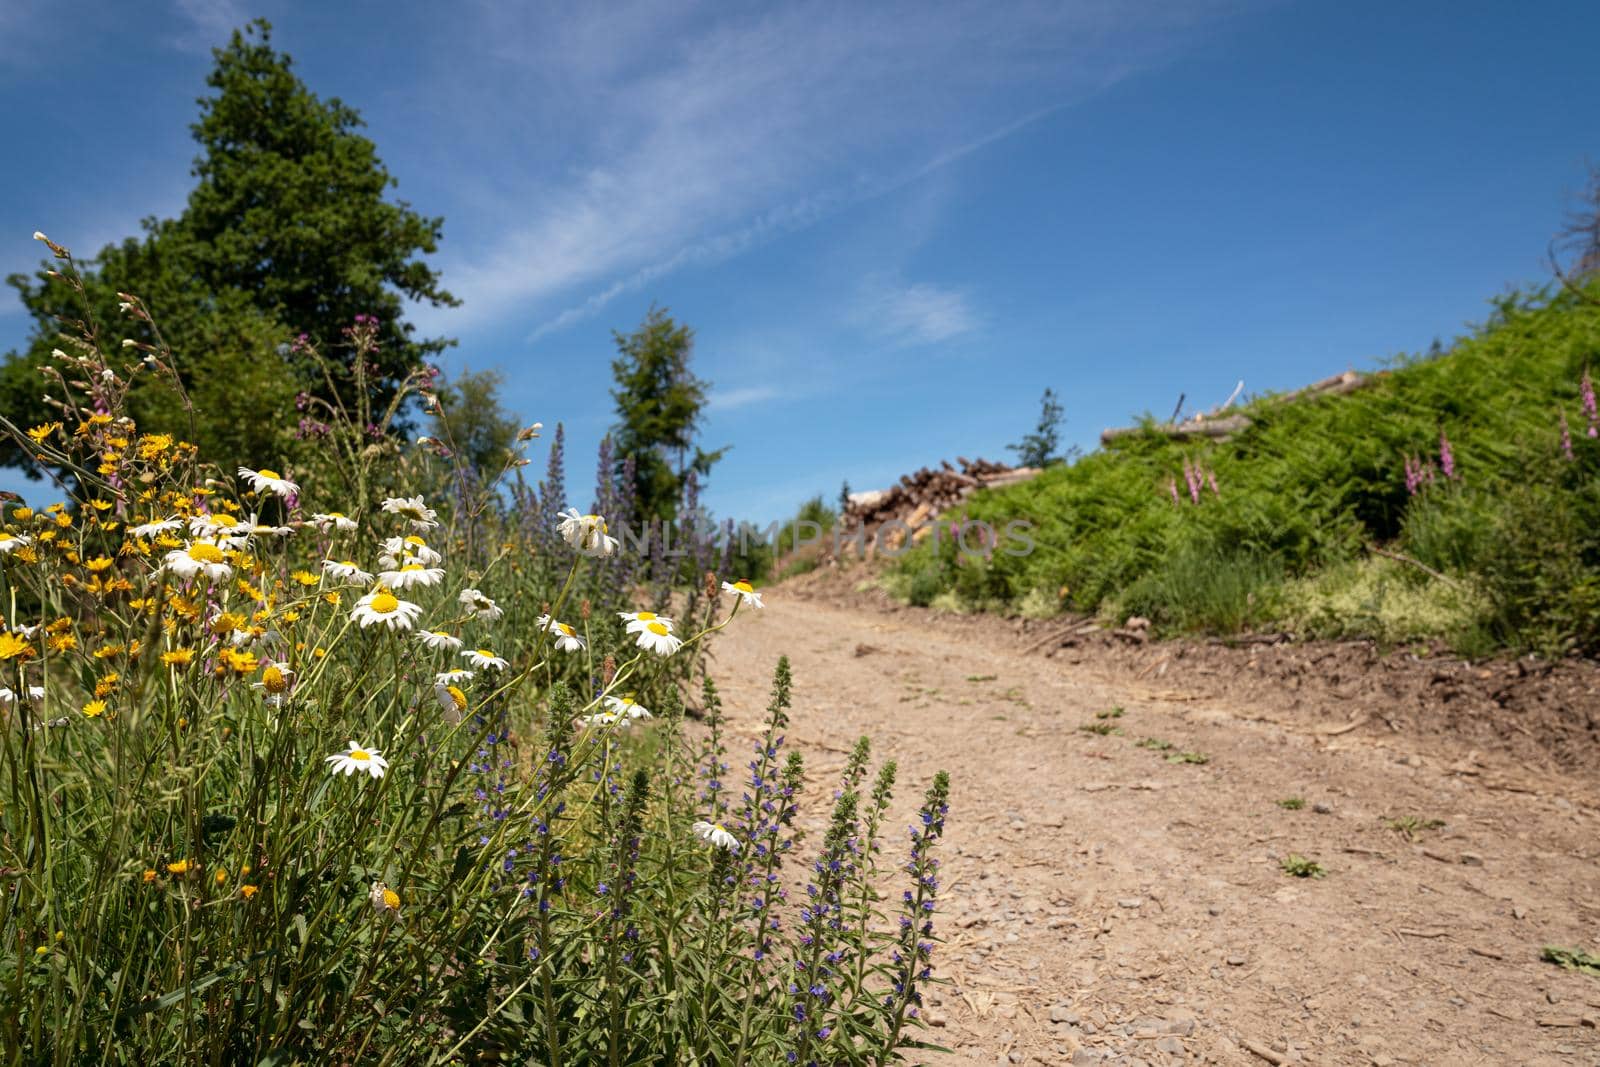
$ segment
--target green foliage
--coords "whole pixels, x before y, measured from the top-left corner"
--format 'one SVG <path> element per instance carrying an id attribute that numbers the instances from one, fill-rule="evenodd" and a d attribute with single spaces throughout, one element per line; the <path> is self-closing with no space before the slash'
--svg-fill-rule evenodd
<path id="1" fill-rule="evenodd" d="M 630 457 L 634 462 L 636 516 L 646 520 L 674 518 L 685 484 L 691 472 L 703 479 L 727 449 L 705 452 L 697 443 L 710 383 L 696 377 L 690 366 L 693 343 L 693 330 L 674 321 L 664 308 L 652 307 L 642 324 L 630 334 L 613 333 L 618 354 L 611 364 L 615 385 L 611 393 L 619 419 L 613 431 L 619 468 Z"/>
<path id="2" fill-rule="evenodd" d="M 1007 450 L 1017 453 L 1018 465 L 1026 467 L 1042 467 L 1058 461 L 1057 451 L 1060 443 L 1060 428 L 1064 420 L 1064 411 L 1053 389 L 1046 387 L 1041 399 L 1041 412 L 1035 430 L 1025 435 L 1020 442 L 1008 445 Z"/>
<path id="3" fill-rule="evenodd" d="M 259 19 L 217 51 L 193 134 L 200 149 L 192 173 L 198 181 L 178 219 L 145 219 L 143 235 L 104 247 L 77 283 L 47 269 L 9 278 L 35 323 L 26 350 L 10 354 L 0 375 L 0 407 L 15 424 L 30 426 L 59 415 L 39 399 L 46 386 L 60 400 L 51 352 L 85 329 L 109 349 L 128 337 L 170 363 L 182 388 L 175 391 L 164 375 L 146 373 L 135 381 L 126 406 L 143 427 L 192 439 L 206 454 L 236 456 L 279 467 L 316 449 L 280 417 L 301 391 L 350 406 L 356 377 L 342 333 L 361 315 L 375 316 L 380 330 L 360 387 L 375 392 L 380 410 L 402 391 L 402 382 L 449 341 L 416 339 L 403 316 L 405 301 L 455 304 L 421 256 L 435 251 L 442 224 L 384 196 L 394 182 L 369 139 L 359 134 L 360 114 L 336 99 L 321 100 L 298 79 L 288 56 L 271 48 L 269 23 Z M 343 364 L 325 373 L 289 345 L 299 334 Z M 0 457 L 7 464 L 32 468 L 21 449 L 5 442 Z M 124 293 L 137 293 L 151 314 L 129 313 Z"/>
<path id="4" fill-rule="evenodd" d="M 1600 958 L 1584 951 L 1553 946 L 1545 946 L 1541 953 L 1541 960 L 1556 964 L 1566 969 L 1578 971 L 1600 977 Z"/>
<path id="5" fill-rule="evenodd" d="M 1288 875 L 1299 878 L 1324 878 L 1327 873 L 1326 869 L 1319 863 L 1306 857 L 1296 854 L 1291 854 L 1280 860 L 1280 868 Z"/>
<path id="6" fill-rule="evenodd" d="M 1149 618 L 1161 632 L 1291 628 L 1298 632 L 1399 640 L 1440 636 L 1465 649 L 1507 646 L 1553 652 L 1600 649 L 1600 439 L 1589 437 L 1578 388 L 1585 370 L 1600 366 L 1600 281 L 1585 291 L 1544 291 L 1497 300 L 1488 323 L 1444 352 L 1400 360 L 1355 392 L 1287 403 L 1265 396 L 1245 407 L 1252 425 L 1225 442 L 1186 442 L 1153 431 L 1135 435 L 1026 483 L 974 495 L 962 503 L 962 516 L 1002 529 L 1013 520 L 1031 521 L 1034 551 L 975 559 L 924 542 L 901 558 L 888 587 L 915 603 L 930 604 L 948 592 L 968 606 L 1033 611 L 1059 589 L 1058 608 Z M 1437 460 L 1443 432 L 1453 449 L 1457 478 L 1440 476 L 1410 496 L 1403 475 L 1407 456 Z M 1184 476 L 1186 465 L 1215 475 L 1216 491 L 1202 478 L 1195 503 Z M 1371 545 L 1388 546 L 1412 562 L 1372 560 Z M 1571 427 L 1571 458 L 1561 447 L 1561 418 Z"/>
<path id="7" fill-rule="evenodd" d="M 1305 806 L 1305 802 L 1303 798 L 1299 797 L 1289 797 L 1277 801 L 1278 806 L 1284 810 L 1295 811 L 1302 810 Z"/>

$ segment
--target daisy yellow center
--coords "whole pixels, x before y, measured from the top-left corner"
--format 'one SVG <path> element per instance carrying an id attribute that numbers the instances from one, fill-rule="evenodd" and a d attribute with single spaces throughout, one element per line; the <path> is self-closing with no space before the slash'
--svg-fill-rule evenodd
<path id="1" fill-rule="evenodd" d="M 275 480 L 281 480 L 281 475 L 274 471 L 269 469 L 262 469 L 257 472 L 257 478 Z"/>
<path id="2" fill-rule="evenodd" d="M 286 691 L 288 687 L 288 681 L 281 669 L 275 666 L 268 665 L 263 672 L 262 678 L 264 690 L 272 694 L 280 694 Z"/>
<path id="3" fill-rule="evenodd" d="M 620 697 L 620 703 L 625 707 L 630 707 L 632 706 L 637 702 L 631 697 Z"/>
<path id="4" fill-rule="evenodd" d="M 449 633 L 442 631 L 433 631 L 431 635 L 437 638 L 448 640 L 452 637 Z"/>
<path id="5" fill-rule="evenodd" d="M 650 632 L 659 636 L 665 636 L 669 634 L 669 629 L 663 624 L 659 622 L 650 622 L 647 627 Z"/>
<path id="6" fill-rule="evenodd" d="M 424 517 L 421 508 L 416 505 L 403 505 L 397 509 L 397 513 L 405 517 L 420 521 Z"/>
<path id="7" fill-rule="evenodd" d="M 344 513 L 336 511 L 328 513 L 328 517 L 336 519 L 342 519 L 347 517 Z"/>
<path id="8" fill-rule="evenodd" d="M 397 910 L 400 905 L 400 898 L 396 892 L 390 889 L 385 888 L 382 893 L 382 897 L 385 907 L 391 910 Z"/>
<path id="9" fill-rule="evenodd" d="M 214 545 L 201 543 L 193 545 L 189 548 L 188 553 L 191 559 L 197 562 L 212 564 L 221 564 L 225 558 L 221 550 Z"/>
<path id="10" fill-rule="evenodd" d="M 409 563 L 402 566 L 401 571 L 404 572 L 416 572 L 424 570 L 424 568 L 421 564 L 415 563 Z"/>
<path id="11" fill-rule="evenodd" d="M 476 650 L 476 655 L 485 658 L 496 658 L 494 653 L 491 650 L 483 649 Z"/>
<path id="12" fill-rule="evenodd" d="M 371 610 L 380 614 L 388 614 L 397 611 L 399 607 L 399 602 L 397 598 L 388 592 L 381 592 L 374 595 L 369 604 Z"/>
<path id="13" fill-rule="evenodd" d="M 461 689 L 453 685 L 447 687 L 447 692 L 454 706 L 459 710 L 465 710 L 467 706 L 467 698 Z"/>
<path id="14" fill-rule="evenodd" d="M 568 636 L 575 636 L 575 629 L 569 624 L 558 623 L 557 628 L 564 634 Z"/>
<path id="15" fill-rule="evenodd" d="M 414 535 L 409 535 L 404 539 L 406 543 L 415 546 L 426 547 L 426 543 L 421 537 Z"/>
<path id="16" fill-rule="evenodd" d="M 648 622 L 657 618 L 657 614 L 650 612 L 639 612 L 636 616 L 638 621 Z"/>
<path id="17" fill-rule="evenodd" d="M 15 539 L 12 534 L 8 533 L 0 532 L 0 543 L 6 543 Z"/>
<path id="18" fill-rule="evenodd" d="M 371 760 L 371 755 L 366 750 L 355 748 L 348 753 L 348 758 L 353 761 L 364 762 Z"/>
<path id="19" fill-rule="evenodd" d="M 339 566 L 354 569 L 359 569 L 359 565 L 354 561 L 350 560 L 340 562 Z"/>
<path id="20" fill-rule="evenodd" d="M 217 514 L 210 517 L 209 522 L 213 525 L 220 528 L 231 528 L 237 525 L 237 520 L 232 516 L 224 514 Z"/>
<path id="21" fill-rule="evenodd" d="M 741 580 L 733 584 L 733 588 L 739 592 L 744 593 L 750 593 L 754 591 L 752 586 L 747 580 Z"/>

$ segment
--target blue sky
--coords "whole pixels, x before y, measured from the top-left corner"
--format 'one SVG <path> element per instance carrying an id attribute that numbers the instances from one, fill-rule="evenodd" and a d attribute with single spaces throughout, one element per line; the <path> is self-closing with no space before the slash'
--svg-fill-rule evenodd
<path id="1" fill-rule="evenodd" d="M 1064 395 L 1068 439 L 1089 448 L 1101 430 L 1148 409 L 1164 416 L 1183 392 L 1194 408 L 1218 404 L 1242 377 L 1251 392 L 1287 388 L 1460 333 L 1506 286 L 1542 281 L 1546 247 L 1600 149 L 1599 7 L 1594 4 L 1151 2 L 780 4 L 657 2 L 577 4 L 139 0 L 93 13 L 45 0 L 0 1 L 0 137 L 15 148 L 0 175 L 0 272 L 31 268 L 36 228 L 84 253 L 134 231 L 139 217 L 181 211 L 193 149 L 187 134 L 213 45 L 244 19 L 265 14 L 311 88 L 360 108 L 404 199 L 447 220 L 437 264 L 464 307 L 416 315 L 426 330 L 460 338 L 445 364 L 504 370 L 509 404 L 529 420 L 566 423 L 572 444 L 569 483 L 587 484 L 595 444 L 609 422 L 610 330 L 631 328 L 655 301 L 697 330 L 696 368 L 714 384 L 705 443 L 734 447 L 715 472 L 709 502 L 717 513 L 771 519 L 812 493 L 883 486 L 904 470 L 958 455 L 997 457 L 1033 423 L 1045 385 Z M 28 322 L 9 293 L 0 304 L 0 350 L 21 342 Z"/>

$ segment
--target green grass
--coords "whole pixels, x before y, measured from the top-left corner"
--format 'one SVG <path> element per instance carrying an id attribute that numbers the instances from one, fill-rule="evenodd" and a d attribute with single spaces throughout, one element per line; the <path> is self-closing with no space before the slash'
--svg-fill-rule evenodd
<path id="1" fill-rule="evenodd" d="M 1151 737 L 1147 737 L 1135 743 L 1135 747 L 1148 749 L 1159 752 L 1165 752 L 1173 750 L 1176 746 L 1171 742 Z"/>
<path id="2" fill-rule="evenodd" d="M 1503 646 L 1553 652 L 1600 649 L 1600 440 L 1587 437 L 1578 388 L 1586 369 L 1600 366 L 1600 300 L 1540 292 L 1497 299 L 1487 324 L 1436 355 L 1398 358 L 1368 385 L 1347 395 L 1290 403 L 1260 397 L 1245 407 L 1253 425 L 1226 442 L 1177 441 L 1153 432 L 1133 436 L 1019 485 L 977 494 L 962 504 L 963 514 L 1001 529 L 1014 520 L 1030 520 L 1033 551 L 958 562 L 951 546 L 920 545 L 900 560 L 886 585 L 914 603 L 1039 614 L 1051 607 L 1113 617 L 1146 616 L 1159 634 L 1284 630 L 1310 636 L 1367 636 L 1392 644 L 1442 639 L 1471 655 Z M 1459 479 L 1440 479 L 1412 497 L 1404 485 L 1403 463 L 1408 454 L 1439 462 L 1441 430 L 1451 442 Z M 1181 485 L 1186 461 L 1215 472 L 1219 493 L 1173 505 L 1168 479 Z M 1571 430 L 1573 460 L 1563 457 L 1558 420 L 1563 413 Z M 1408 562 L 1376 556 L 1372 544 L 1407 557 Z"/>
<path id="3" fill-rule="evenodd" d="M 1108 722 L 1094 722 L 1079 726 L 1080 731 L 1103 736 L 1121 733 L 1121 729 Z"/>
<path id="4" fill-rule="evenodd" d="M 1286 810 L 1295 811 L 1302 810 L 1305 806 L 1305 800 L 1297 796 L 1282 799 L 1277 802 L 1278 806 Z"/>
<path id="5" fill-rule="evenodd" d="M 1096 713 L 1096 719 L 1112 719 L 1121 718 L 1124 714 L 1124 709 L 1120 706 L 1113 706 L 1112 708 Z"/>
<path id="6" fill-rule="evenodd" d="M 1166 762 L 1183 764 L 1204 765 L 1210 762 L 1210 756 L 1204 753 L 1196 751 L 1181 751 L 1170 753 L 1165 757 Z"/>

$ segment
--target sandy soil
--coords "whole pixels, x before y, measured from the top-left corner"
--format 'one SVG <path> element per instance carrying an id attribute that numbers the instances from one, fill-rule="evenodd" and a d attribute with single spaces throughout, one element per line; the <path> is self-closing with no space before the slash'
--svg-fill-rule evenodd
<path id="1" fill-rule="evenodd" d="M 769 592 L 767 611 L 742 613 L 716 646 L 713 664 L 735 732 L 756 736 L 773 663 L 787 653 L 796 672 L 792 738 L 806 754 L 818 793 L 831 788 L 854 738 L 866 732 L 902 767 L 898 802 L 908 813 L 936 768 L 953 774 L 938 964 L 947 983 L 929 996 L 929 1039 L 957 1051 L 932 1063 L 1156 1064 L 1600 1064 L 1600 980 L 1540 961 L 1544 944 L 1600 951 L 1600 756 L 1587 763 L 1568 752 L 1532 773 L 1514 751 L 1485 748 L 1481 735 L 1403 729 L 1336 701 L 1307 701 L 1287 680 L 1235 690 L 1085 652 L 1047 658 L 1006 622 L 941 619 L 783 586 Z M 1291 853 L 1320 862 L 1325 878 L 1294 878 L 1279 867 Z M 1403 816 L 1443 822 L 1408 839 L 1385 822 Z M 1203 753 L 1206 763 L 1168 761 L 1177 752 Z M 1147 737 L 1175 746 L 1165 751 L 1136 745 Z M 1288 797 L 1304 798 L 1302 811 L 1279 806 Z"/>

